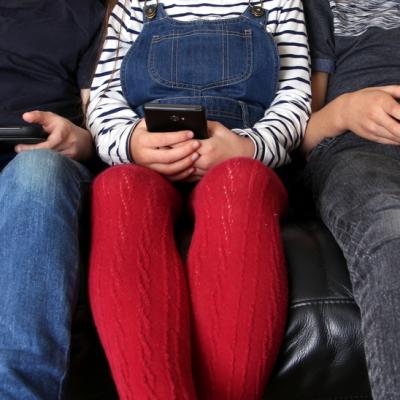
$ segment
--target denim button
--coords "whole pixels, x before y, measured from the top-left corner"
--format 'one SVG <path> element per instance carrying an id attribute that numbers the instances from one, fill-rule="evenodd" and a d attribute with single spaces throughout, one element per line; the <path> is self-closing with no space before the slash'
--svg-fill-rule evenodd
<path id="1" fill-rule="evenodd" d="M 156 15 L 157 11 L 157 7 L 152 5 L 145 7 L 145 14 L 148 19 L 153 19 Z"/>
<path id="2" fill-rule="evenodd" d="M 260 17 L 264 15 L 264 9 L 262 7 L 258 6 L 254 6 L 254 8 L 253 6 L 251 12 L 254 16 L 259 17 Z"/>

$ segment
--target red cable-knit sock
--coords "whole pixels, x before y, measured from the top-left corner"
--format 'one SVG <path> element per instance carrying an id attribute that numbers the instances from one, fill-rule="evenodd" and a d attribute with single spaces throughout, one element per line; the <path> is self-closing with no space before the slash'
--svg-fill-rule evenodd
<path id="1" fill-rule="evenodd" d="M 217 166 L 207 174 L 194 190 L 192 199 L 195 218 L 195 230 L 189 253 L 188 264 L 189 283 L 193 314 L 195 379 L 199 399 L 214 400 L 236 399 L 247 400 L 260 399 L 276 358 L 283 335 L 287 308 L 287 280 L 279 226 L 279 217 L 286 206 L 286 191 L 275 174 L 260 163 L 249 159 L 232 159 Z"/>
<path id="2" fill-rule="evenodd" d="M 89 288 L 92 310 L 96 324 L 121 400 L 138 399 L 142 400 L 195 399 L 194 386 L 192 382 L 188 294 L 183 268 L 174 243 L 173 226 L 174 215 L 180 204 L 180 197 L 172 185 L 159 175 L 147 169 L 132 165 L 110 168 L 96 179 L 93 189 L 93 230 Z"/>

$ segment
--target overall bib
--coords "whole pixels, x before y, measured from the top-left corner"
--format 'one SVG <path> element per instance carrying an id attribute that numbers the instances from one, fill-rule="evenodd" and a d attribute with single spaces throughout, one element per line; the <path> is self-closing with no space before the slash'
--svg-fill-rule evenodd
<path id="1" fill-rule="evenodd" d="M 230 129 L 251 127 L 261 119 L 275 96 L 279 77 L 279 54 L 272 35 L 266 31 L 268 12 L 264 9 L 260 17 L 253 14 L 255 7 L 249 6 L 241 16 L 235 18 L 212 20 L 196 20 L 188 22 L 177 21 L 167 15 L 162 4 L 151 6 L 156 13 L 153 19 L 148 17 L 149 13 L 143 12 L 144 26 L 142 31 L 124 59 L 121 68 L 121 82 L 124 95 L 130 106 L 139 116 L 143 117 L 143 105 L 147 102 L 183 104 L 201 104 L 207 108 L 207 119 L 218 121 Z"/>

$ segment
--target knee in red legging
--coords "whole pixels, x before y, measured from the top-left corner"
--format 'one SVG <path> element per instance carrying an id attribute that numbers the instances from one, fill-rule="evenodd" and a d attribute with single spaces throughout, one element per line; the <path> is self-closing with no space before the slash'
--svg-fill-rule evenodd
<path id="1" fill-rule="evenodd" d="M 193 195 L 194 206 L 196 209 L 198 202 L 204 205 L 205 201 L 210 206 L 236 207 L 238 212 L 244 208 L 246 204 L 249 205 L 251 210 L 251 203 L 262 202 L 265 209 L 269 209 L 272 213 L 280 215 L 286 210 L 287 204 L 287 193 L 285 188 L 279 178 L 273 170 L 265 166 L 261 162 L 247 158 L 233 158 L 218 165 L 210 170 L 199 183 Z"/>
<path id="2" fill-rule="evenodd" d="M 172 204 L 172 209 L 177 210 L 179 206 L 180 199 L 175 189 L 170 182 L 158 173 L 148 168 L 134 165 L 122 165 L 109 168 L 98 176 L 93 183 L 93 203 L 97 210 L 103 206 L 108 215 L 113 212 L 135 212 L 142 213 L 145 208 L 149 207 L 150 210 L 156 209 L 161 212 L 166 209 L 170 209 Z"/>

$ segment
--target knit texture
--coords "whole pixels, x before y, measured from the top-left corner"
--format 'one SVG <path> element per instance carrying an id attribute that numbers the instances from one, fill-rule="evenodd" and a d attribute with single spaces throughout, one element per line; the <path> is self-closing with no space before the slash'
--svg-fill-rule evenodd
<path id="1" fill-rule="evenodd" d="M 279 217 L 286 205 L 286 192 L 275 174 L 260 163 L 249 159 L 234 159 L 221 164 L 209 172 L 195 188 L 190 198 L 190 206 L 195 218 L 195 228 L 188 256 L 187 271 L 179 256 L 174 239 L 174 223 L 182 207 L 182 197 L 172 184 L 158 174 L 148 169 L 132 165 L 114 167 L 107 170 L 96 179 L 93 189 L 93 229 L 89 289 L 94 318 L 121 399 L 180 399 L 255 399 L 260 398 L 276 357 L 283 334 L 287 305 L 287 283 L 279 227 Z"/>
<path id="2" fill-rule="evenodd" d="M 283 335 L 287 306 L 287 282 L 279 226 L 279 217 L 286 205 L 286 192 L 275 173 L 261 164 L 248 159 L 235 159 L 219 165 L 208 173 L 194 190 L 192 202 L 195 216 L 195 228 L 188 260 L 188 270 L 193 318 L 196 379 L 199 399 L 215 400 L 236 399 L 260 399 L 278 352 Z"/>

